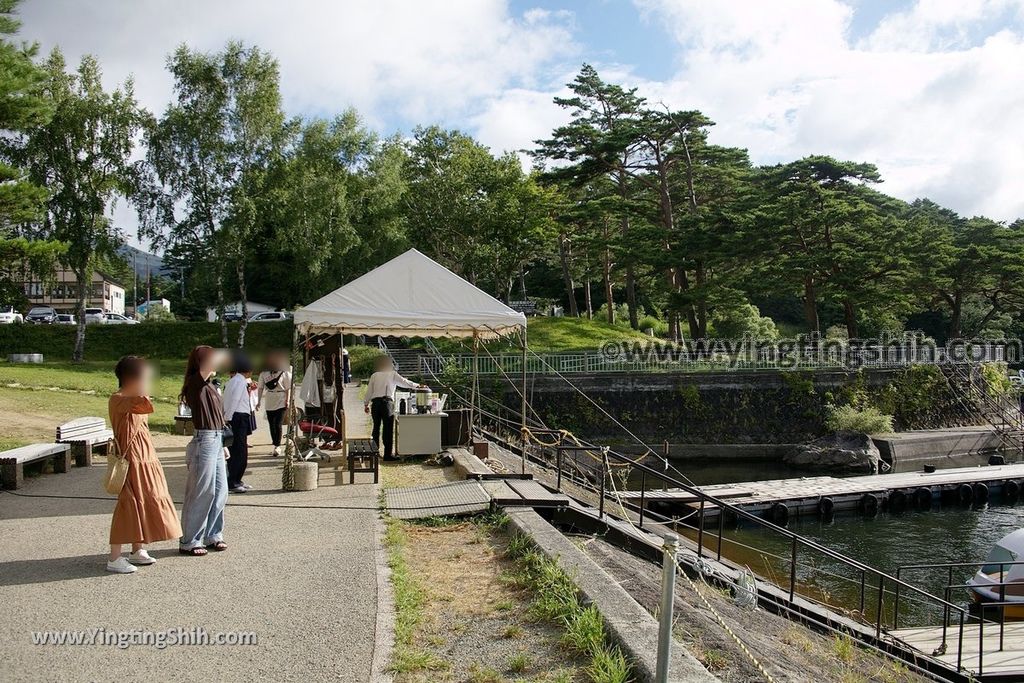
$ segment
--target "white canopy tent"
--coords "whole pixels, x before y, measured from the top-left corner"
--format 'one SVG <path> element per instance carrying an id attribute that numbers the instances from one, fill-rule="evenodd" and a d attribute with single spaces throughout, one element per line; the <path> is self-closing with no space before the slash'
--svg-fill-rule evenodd
<path id="1" fill-rule="evenodd" d="M 525 430 L 527 325 L 525 315 L 514 310 L 415 249 L 410 250 L 304 307 L 297 309 L 293 316 L 296 338 L 322 334 L 473 338 L 474 352 L 480 342 L 514 334 L 520 335 L 523 353 L 522 392 L 522 421 Z M 472 408 L 475 412 L 478 377 L 474 370 Z M 286 459 L 286 468 L 290 466 L 291 457 Z"/>
<path id="2" fill-rule="evenodd" d="M 295 312 L 293 321 L 301 334 L 329 332 L 391 336 L 445 337 L 471 337 L 484 340 L 524 331 L 527 325 L 525 317 L 415 249 L 410 250 Z"/>

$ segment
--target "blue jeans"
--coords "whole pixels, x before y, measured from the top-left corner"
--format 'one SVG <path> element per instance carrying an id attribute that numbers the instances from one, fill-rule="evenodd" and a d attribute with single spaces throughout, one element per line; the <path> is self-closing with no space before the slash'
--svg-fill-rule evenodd
<path id="1" fill-rule="evenodd" d="M 186 462 L 188 470 L 185 494 L 181 515 L 183 534 L 179 542 L 180 548 L 189 549 L 223 541 L 224 511 L 228 493 L 227 484 L 226 465 L 223 453 L 223 438 L 220 430 L 196 430 L 193 438 L 186 448 Z"/>

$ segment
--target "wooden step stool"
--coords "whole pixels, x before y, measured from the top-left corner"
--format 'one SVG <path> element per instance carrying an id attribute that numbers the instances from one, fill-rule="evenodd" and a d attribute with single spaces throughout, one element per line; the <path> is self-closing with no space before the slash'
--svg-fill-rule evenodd
<path id="1" fill-rule="evenodd" d="M 379 453 L 370 439 L 366 438 L 346 440 L 346 446 L 350 483 L 354 483 L 354 477 L 356 472 L 372 472 L 374 476 L 374 484 L 379 482 Z"/>

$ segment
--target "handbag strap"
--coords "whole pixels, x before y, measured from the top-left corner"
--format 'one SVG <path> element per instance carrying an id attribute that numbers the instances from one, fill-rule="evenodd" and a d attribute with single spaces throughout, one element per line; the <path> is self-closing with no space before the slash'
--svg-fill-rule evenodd
<path id="1" fill-rule="evenodd" d="M 108 457 L 112 456 L 118 459 L 124 459 L 124 454 L 122 449 L 121 449 L 115 434 L 111 438 L 109 443 L 112 444 L 111 450 L 107 452 Z"/>

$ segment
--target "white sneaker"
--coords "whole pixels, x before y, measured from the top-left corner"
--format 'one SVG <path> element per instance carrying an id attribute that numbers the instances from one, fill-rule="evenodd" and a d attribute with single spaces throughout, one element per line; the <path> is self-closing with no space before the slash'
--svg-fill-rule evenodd
<path id="1" fill-rule="evenodd" d="M 272 455 L 275 457 L 279 457 L 281 454 L 281 448 L 280 446 L 276 446 L 273 450 Z"/>
<path id="2" fill-rule="evenodd" d="M 249 489 L 250 491 L 253 487 L 251 485 L 243 483 L 242 485 L 241 483 L 241 487 L 248 491 Z"/>
<path id="3" fill-rule="evenodd" d="M 129 574 L 137 572 L 137 567 L 132 564 L 122 555 L 112 562 L 108 561 L 106 565 L 106 570 L 110 572 L 122 574 Z"/>
<path id="4" fill-rule="evenodd" d="M 143 566 L 151 565 L 155 563 L 156 559 L 149 555 L 146 549 L 143 548 L 136 552 L 132 552 L 128 557 L 129 562 L 134 565 Z"/>
<path id="5" fill-rule="evenodd" d="M 245 493 L 249 490 L 241 485 L 239 485 L 228 489 L 230 493 Z"/>

